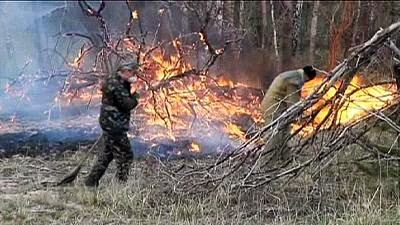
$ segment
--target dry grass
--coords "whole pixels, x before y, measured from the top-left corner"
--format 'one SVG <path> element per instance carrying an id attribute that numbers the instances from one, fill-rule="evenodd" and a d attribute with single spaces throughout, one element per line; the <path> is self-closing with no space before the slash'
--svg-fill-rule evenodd
<path id="1" fill-rule="evenodd" d="M 30 157 L 17 157 L 0 160 L 0 224 L 89 224 L 216 224 L 364 224 L 400 224 L 400 211 L 397 181 L 372 178 L 360 174 L 352 165 L 336 163 L 335 166 L 324 172 L 318 180 L 305 175 L 286 185 L 275 184 L 259 190 L 252 190 L 229 193 L 223 186 L 214 193 L 201 196 L 186 196 L 174 194 L 171 184 L 159 172 L 156 166 L 142 161 L 136 161 L 129 182 L 125 185 L 119 185 L 113 180 L 114 163 L 107 173 L 98 189 L 89 189 L 82 187 L 82 179 L 87 173 L 88 167 L 84 168 L 76 184 L 68 187 L 45 187 L 39 182 L 56 180 L 73 167 L 79 154 L 68 153 L 59 156 L 28 158 Z"/>

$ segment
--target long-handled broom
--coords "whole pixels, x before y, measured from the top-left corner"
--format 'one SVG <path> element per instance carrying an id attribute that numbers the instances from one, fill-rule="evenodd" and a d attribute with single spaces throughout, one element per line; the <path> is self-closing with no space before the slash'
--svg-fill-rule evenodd
<path id="1" fill-rule="evenodd" d="M 55 185 L 57 186 L 63 185 L 71 183 L 75 180 L 83 165 L 86 161 L 95 148 L 99 142 L 102 136 L 101 134 L 98 139 L 96 141 L 92 146 L 81 159 L 79 162 L 79 164 L 67 175 L 60 181 Z"/>

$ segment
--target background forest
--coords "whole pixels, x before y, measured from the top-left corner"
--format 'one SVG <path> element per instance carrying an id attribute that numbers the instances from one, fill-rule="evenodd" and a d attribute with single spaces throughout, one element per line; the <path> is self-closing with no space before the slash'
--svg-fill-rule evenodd
<path id="1" fill-rule="evenodd" d="M 182 35 L 195 39 L 199 36 L 190 34 L 199 32 L 202 20 L 207 12 L 212 13 L 212 19 L 207 29 L 212 43 L 220 47 L 232 33 L 241 38 L 240 42 L 230 45 L 228 51 L 219 61 L 219 65 L 230 72 L 233 79 L 242 81 L 256 87 L 264 89 L 278 72 L 299 67 L 305 64 L 313 64 L 320 68 L 327 70 L 332 69 L 346 55 L 349 48 L 365 41 L 381 27 L 385 27 L 399 18 L 400 4 L 396 1 L 232 1 L 190 2 L 186 4 L 197 10 L 189 11 L 183 2 L 144 2 L 131 2 L 132 8 L 140 12 L 143 30 L 152 38 L 160 21 L 161 25 L 156 36 L 158 41 L 171 40 Z M 64 1 L 38 2 L 21 2 L 0 2 L 0 11 L 3 16 L 0 20 L 4 35 L 0 43 L 0 59 L 5 63 L 0 72 L 2 78 L 16 76 L 27 60 L 32 60 L 30 67 L 31 71 L 48 71 L 58 69 L 58 64 L 52 61 L 61 60 L 50 51 L 55 48 L 71 62 L 81 46 L 80 38 L 75 38 L 72 46 L 67 37 L 61 36 L 68 32 L 77 32 L 94 36 L 101 31 L 94 18 L 88 18 L 80 9 L 77 2 Z M 115 34 L 123 32 L 129 19 L 129 10 L 124 2 L 107 2 L 103 13 L 111 33 Z M 133 32 L 139 33 L 139 26 L 133 26 Z M 91 2 L 95 8 L 100 2 Z M 160 17 L 159 11 L 165 9 Z"/>

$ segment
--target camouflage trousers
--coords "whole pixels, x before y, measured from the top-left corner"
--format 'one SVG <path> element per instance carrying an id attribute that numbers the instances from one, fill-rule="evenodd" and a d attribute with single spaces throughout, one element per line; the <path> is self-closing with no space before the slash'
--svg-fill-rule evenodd
<path id="1" fill-rule="evenodd" d="M 130 143 L 126 133 L 116 135 L 103 132 L 102 138 L 102 142 L 103 146 L 99 150 L 97 158 L 85 182 L 86 186 L 99 186 L 99 181 L 104 174 L 110 162 L 115 158 L 117 166 L 116 178 L 121 182 L 126 182 L 128 178 L 129 172 L 133 159 L 133 153 L 131 149 Z"/>

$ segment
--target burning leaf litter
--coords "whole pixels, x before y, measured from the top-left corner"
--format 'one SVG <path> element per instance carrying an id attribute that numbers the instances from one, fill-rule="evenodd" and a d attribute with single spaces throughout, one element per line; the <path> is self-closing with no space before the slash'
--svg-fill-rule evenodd
<path id="1" fill-rule="evenodd" d="M 338 82 L 332 87 L 328 91 L 320 100 L 307 110 L 304 114 L 309 116 L 318 110 L 318 112 L 311 123 L 305 125 L 300 123 L 293 124 L 292 131 L 294 132 L 301 128 L 300 135 L 309 135 L 313 133 L 316 128 L 320 126 L 320 129 L 327 129 L 350 124 L 358 121 L 372 112 L 382 109 L 390 105 L 395 103 L 395 98 L 397 90 L 395 82 L 391 83 L 374 85 L 368 85 L 363 79 L 361 75 L 354 76 L 344 94 L 341 98 L 341 107 L 336 111 L 338 112 L 335 119 L 335 114 L 330 113 L 332 104 L 330 102 L 337 92 L 342 82 Z M 307 98 L 320 84 L 324 82 L 324 78 L 320 76 L 315 79 L 306 83 L 301 94 L 303 99 Z"/>

